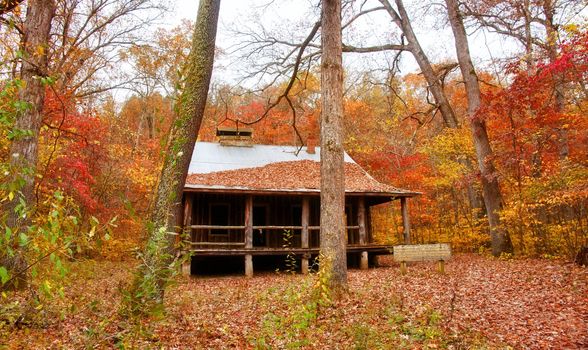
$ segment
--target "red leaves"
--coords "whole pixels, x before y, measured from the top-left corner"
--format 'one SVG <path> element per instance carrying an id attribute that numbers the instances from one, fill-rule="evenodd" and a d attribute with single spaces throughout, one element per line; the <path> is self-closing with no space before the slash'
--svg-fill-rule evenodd
<path id="1" fill-rule="evenodd" d="M 69 195 L 75 198 L 79 205 L 90 213 L 94 214 L 103 207 L 93 190 L 95 179 L 101 172 L 100 165 L 106 156 L 106 125 L 101 119 L 92 115 L 80 112 L 73 99 L 68 95 L 59 96 L 52 90 L 48 90 L 44 110 L 44 123 L 47 127 L 42 136 L 45 143 L 43 150 L 46 154 L 42 159 L 43 185 L 44 190 L 49 192 L 59 188 Z"/>
<path id="2" fill-rule="evenodd" d="M 505 186 L 506 199 L 510 192 L 521 191 L 520 187 L 531 178 L 556 182 L 558 178 L 565 181 L 565 170 L 568 164 L 584 164 L 588 156 L 588 150 L 585 146 L 588 139 L 588 120 L 582 111 L 586 108 L 586 94 L 584 86 L 588 73 L 588 32 L 578 32 L 566 43 L 560 47 L 560 55 L 556 59 L 545 58 L 545 62 L 539 63 L 533 70 L 519 65 L 511 65 L 509 72 L 513 74 L 512 81 L 509 86 L 501 90 L 495 89 L 486 93 L 484 107 L 478 112 L 488 123 L 495 155 L 494 160 L 500 173 L 506 180 L 519 185 L 519 190 L 514 186 Z M 530 201 L 542 200 L 542 198 L 529 198 Z M 565 94 L 560 94 L 561 90 L 565 90 Z M 570 188 L 570 192 L 578 190 Z"/>

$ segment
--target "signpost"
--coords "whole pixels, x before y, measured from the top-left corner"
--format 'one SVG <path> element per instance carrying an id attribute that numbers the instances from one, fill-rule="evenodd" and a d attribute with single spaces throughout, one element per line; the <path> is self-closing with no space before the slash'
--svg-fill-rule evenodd
<path id="1" fill-rule="evenodd" d="M 438 261 L 439 272 L 444 274 L 444 264 L 451 256 L 451 246 L 446 243 L 441 243 L 437 244 L 409 245 L 402 245 L 394 246 L 394 260 L 400 263 L 401 269 L 401 273 L 405 274 L 407 270 L 406 266 L 406 262 L 431 261 Z"/>

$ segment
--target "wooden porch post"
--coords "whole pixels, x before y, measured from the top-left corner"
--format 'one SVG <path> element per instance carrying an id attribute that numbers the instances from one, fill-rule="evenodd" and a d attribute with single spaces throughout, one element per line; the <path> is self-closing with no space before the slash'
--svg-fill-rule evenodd
<path id="1" fill-rule="evenodd" d="M 409 244 L 411 243 L 410 232 L 410 225 L 408 211 L 407 198 L 405 197 L 401 197 L 400 199 L 401 205 L 401 209 L 403 226 L 403 230 L 404 244 Z"/>
<path id="2" fill-rule="evenodd" d="M 364 197 L 358 197 L 358 215 L 359 237 L 359 243 L 363 246 L 367 244 L 366 223 L 366 214 L 365 201 Z M 363 270 L 368 269 L 368 251 L 362 251 L 361 253 L 360 268 Z"/>
<path id="3" fill-rule="evenodd" d="M 192 230 L 190 227 L 192 223 L 192 209 L 193 199 L 192 195 L 187 192 L 185 192 L 183 227 L 183 232 L 187 238 L 185 242 L 189 245 L 183 250 L 185 255 L 187 249 L 187 254 L 189 254 L 192 247 L 191 243 L 193 242 L 192 235 Z M 186 259 L 182 265 L 182 274 L 187 276 L 191 275 L 191 256 Z M 182 239 L 182 237 L 179 238 Z"/>
<path id="4" fill-rule="evenodd" d="M 310 214 L 309 205 L 309 198 L 305 195 L 302 200 L 302 211 L 301 224 L 302 228 L 301 237 L 301 248 L 309 248 L 309 232 L 308 228 L 309 224 L 309 212 Z M 302 255 L 301 266 L 301 272 L 304 274 L 308 274 L 309 270 L 309 257 L 306 253 Z"/>
<path id="5" fill-rule="evenodd" d="M 253 238 L 253 199 L 252 195 L 247 195 L 245 202 L 245 248 L 248 249 L 252 248 Z M 245 254 L 245 274 L 248 278 L 253 276 L 253 269 L 252 254 Z"/>

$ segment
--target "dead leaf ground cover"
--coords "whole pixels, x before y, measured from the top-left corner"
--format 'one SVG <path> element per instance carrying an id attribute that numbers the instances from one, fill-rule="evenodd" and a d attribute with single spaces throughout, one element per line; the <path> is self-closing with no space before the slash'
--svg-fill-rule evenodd
<path id="1" fill-rule="evenodd" d="M 445 276 L 436 273 L 434 264 L 422 263 L 410 266 L 408 274 L 403 276 L 389 258 L 382 259 L 385 266 L 367 271 L 350 270 L 350 292 L 347 298 L 331 306 L 319 303 L 313 293 L 317 278 L 298 275 L 267 273 L 249 279 L 239 276 L 178 278 L 177 284 L 168 290 L 165 317 L 146 321 L 133 327 L 116 313 L 121 299 L 118 289 L 128 283 L 132 268 L 132 262 L 103 262 L 89 261 L 72 265 L 71 282 L 66 289 L 66 297 L 56 301 L 44 311 L 46 317 L 43 323 L 3 332 L 3 343 L 9 348 L 115 348 L 123 345 L 127 348 L 202 348 L 223 349 L 227 348 L 408 349 L 418 348 L 547 349 L 588 349 L 588 271 L 572 264 L 547 260 L 501 260 L 475 255 L 458 255 L 447 264 Z"/>

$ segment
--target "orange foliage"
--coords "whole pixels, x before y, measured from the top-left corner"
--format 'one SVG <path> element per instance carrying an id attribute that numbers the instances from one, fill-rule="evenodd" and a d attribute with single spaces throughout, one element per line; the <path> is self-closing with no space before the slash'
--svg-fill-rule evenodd
<path id="1" fill-rule="evenodd" d="M 587 243 L 587 197 L 588 121 L 584 112 L 587 106 L 584 83 L 587 70 L 586 33 L 578 33 L 563 47 L 559 60 L 539 64 L 533 72 L 521 70 L 516 64 L 508 67 L 511 78 L 509 86 L 502 88 L 493 83 L 491 74 L 482 73 L 484 104 L 477 117 L 487 122 L 505 197 L 504 221 L 512 236 L 518 253 L 569 255 L 579 246 Z M 413 242 L 450 241 L 457 250 L 482 250 L 488 245 L 487 225 L 482 207 L 475 153 L 467 126 L 465 93 L 459 78 L 449 75 L 445 82 L 445 90 L 463 128 L 447 129 L 427 101 L 426 84 L 420 75 L 410 74 L 401 79 L 391 78 L 387 85 L 374 85 L 367 79 L 357 82 L 345 96 L 345 150 L 378 180 L 398 187 L 421 191 L 424 195 L 410 201 Z M 44 193 L 60 186 L 78 201 L 86 213 L 103 217 L 121 215 L 120 236 L 136 236 L 149 209 L 151 194 L 159 173 L 161 155 L 173 115 L 171 100 L 156 93 L 143 97 L 131 97 L 117 115 L 113 106 L 105 104 L 101 111 L 80 112 L 71 96 L 56 96 L 49 90 L 47 101 L 45 122 L 51 126 L 43 130 L 42 160 L 47 166 L 40 191 Z M 295 113 L 284 100 L 257 122 L 273 99 L 284 89 L 284 83 L 269 90 L 260 96 L 247 93 L 230 95 L 222 87 L 210 100 L 199 136 L 199 140 L 214 141 L 217 126 L 253 127 L 254 142 L 261 144 L 298 144 L 318 141 L 320 108 L 317 79 L 310 74 L 295 83 L 290 95 Z M 394 201 L 392 206 L 372 208 L 374 227 L 382 227 L 375 235 L 388 242 L 399 241 L 402 231 L 398 205 Z M 563 107 L 554 103 L 554 88 L 562 79 L 568 92 Z M 568 149 L 568 157 L 562 157 L 562 149 Z"/>

